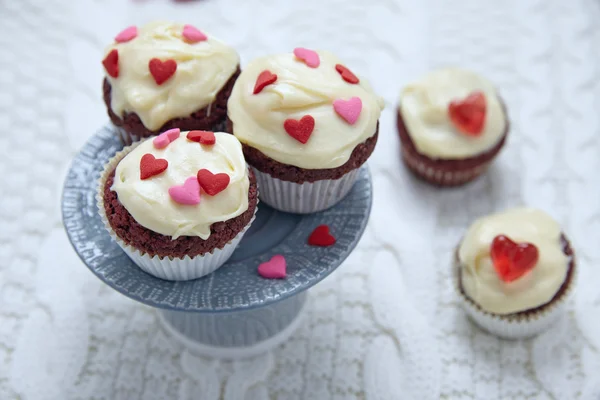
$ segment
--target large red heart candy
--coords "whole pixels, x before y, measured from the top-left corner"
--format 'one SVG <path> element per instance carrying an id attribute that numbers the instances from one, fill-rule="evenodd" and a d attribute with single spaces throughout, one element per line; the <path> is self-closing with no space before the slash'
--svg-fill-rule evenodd
<path id="1" fill-rule="evenodd" d="M 148 153 L 144 155 L 141 159 L 140 164 L 140 179 L 145 180 L 151 177 L 159 174 L 166 170 L 168 166 L 168 161 L 164 159 L 156 159 L 153 155 Z"/>
<path id="2" fill-rule="evenodd" d="M 177 69 L 177 64 L 175 60 L 170 59 L 163 61 L 157 58 L 152 58 L 149 63 L 149 69 L 155 81 L 159 85 L 161 85 L 173 76 Z"/>
<path id="3" fill-rule="evenodd" d="M 313 117 L 309 115 L 305 115 L 299 120 L 290 119 L 286 119 L 284 123 L 284 128 L 291 137 L 304 144 L 308 141 L 314 129 L 315 121 Z"/>
<path id="4" fill-rule="evenodd" d="M 265 70 L 261 72 L 257 78 L 253 92 L 253 94 L 257 94 L 261 92 L 264 88 L 265 87 L 276 82 L 276 81 L 278 77 L 276 74 L 272 74 L 269 70 Z"/>
<path id="5" fill-rule="evenodd" d="M 213 174 L 213 173 L 206 169 L 200 169 L 197 174 L 197 179 L 201 187 L 208 195 L 213 196 L 217 194 L 226 189 L 230 181 L 230 178 L 228 174 L 224 173 Z"/>
<path id="6" fill-rule="evenodd" d="M 353 84 L 357 84 L 359 83 L 359 79 L 346 67 L 340 64 L 336 64 L 335 68 L 336 70 L 346 82 Z"/>
<path id="7" fill-rule="evenodd" d="M 473 136 L 479 136 L 483 129 L 485 123 L 486 111 L 486 99 L 484 95 L 481 91 L 475 91 L 470 94 L 464 99 L 451 101 L 448 107 L 448 113 L 451 121 L 458 131 L 466 135 Z"/>
<path id="8" fill-rule="evenodd" d="M 329 226 L 325 225 L 319 225 L 311 234 L 308 239 L 308 244 L 313 246 L 317 246 L 326 247 L 334 245 L 336 242 L 335 236 L 331 235 Z"/>
<path id="9" fill-rule="evenodd" d="M 535 267 L 539 256 L 538 250 L 535 245 L 528 243 L 516 243 L 503 234 L 495 237 L 491 244 L 490 251 L 491 258 L 495 269 L 499 277 L 505 282 L 511 282 L 518 279 Z"/>
<path id="10" fill-rule="evenodd" d="M 119 57 L 117 49 L 112 49 L 107 55 L 102 62 L 103 65 L 106 71 L 111 77 L 116 78 L 119 76 L 119 67 L 118 63 Z"/>
<path id="11" fill-rule="evenodd" d="M 198 142 L 205 145 L 214 145 L 216 142 L 216 138 L 214 132 L 210 131 L 192 130 L 187 135 L 187 139 L 191 141 Z"/>

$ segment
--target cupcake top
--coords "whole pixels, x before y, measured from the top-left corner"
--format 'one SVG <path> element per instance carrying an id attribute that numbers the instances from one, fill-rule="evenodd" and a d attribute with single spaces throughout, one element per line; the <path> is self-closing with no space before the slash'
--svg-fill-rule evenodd
<path id="1" fill-rule="evenodd" d="M 472 72 L 455 68 L 444 68 L 430 73 L 418 81 L 411 84 L 404 88 L 400 96 L 399 111 L 409 134 L 418 152 L 432 159 L 463 159 L 473 157 L 490 150 L 501 141 L 507 129 L 507 115 L 494 87 L 488 80 Z"/>
<path id="2" fill-rule="evenodd" d="M 228 115 L 233 123 L 235 136 L 243 143 L 253 147 L 272 159 L 281 163 L 307 169 L 337 168 L 348 161 L 354 148 L 375 134 L 379 117 L 384 105 L 383 100 L 375 94 L 367 82 L 357 76 L 335 56 L 328 52 L 297 48 L 294 52 L 258 58 L 248 64 L 237 80 L 228 103 Z"/>
<path id="3" fill-rule="evenodd" d="M 459 247 L 458 254 L 461 271 L 461 280 L 464 293 L 485 311 L 496 314 L 505 315 L 524 311 L 544 305 L 552 299 L 565 281 L 568 271 L 570 259 L 563 251 L 562 234 L 560 227 L 550 216 L 539 210 L 527 208 L 517 208 L 481 218 L 474 222 L 468 230 Z"/>
<path id="4" fill-rule="evenodd" d="M 185 117 L 213 102 L 217 94 L 237 69 L 239 64 L 239 57 L 235 50 L 190 25 L 164 22 L 154 22 L 141 27 L 132 26 L 124 30 L 115 38 L 115 42 L 106 49 L 103 63 L 106 75 L 111 87 L 111 109 L 120 116 L 127 112 L 137 114 L 148 129 L 156 130 L 172 118 Z"/>
<path id="5" fill-rule="evenodd" d="M 119 201 L 139 224 L 148 229 L 175 239 L 180 236 L 197 236 L 205 240 L 211 235 L 210 227 L 214 223 L 228 220 L 240 215 L 248 209 L 249 177 L 240 142 L 232 135 L 220 132 L 193 131 L 180 133 L 178 129 L 172 129 L 152 139 L 148 139 L 138 145 L 119 162 L 116 168 L 114 182 L 110 190 L 116 191 Z"/>

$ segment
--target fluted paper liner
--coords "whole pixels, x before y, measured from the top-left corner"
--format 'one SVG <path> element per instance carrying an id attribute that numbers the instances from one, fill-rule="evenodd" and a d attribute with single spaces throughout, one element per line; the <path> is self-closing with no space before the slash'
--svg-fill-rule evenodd
<path id="1" fill-rule="evenodd" d="M 502 338 L 509 339 L 522 339 L 535 336 L 543 332 L 559 319 L 564 312 L 571 296 L 577 275 L 576 262 L 572 264 L 572 275 L 565 289 L 560 295 L 541 307 L 537 310 L 527 311 L 524 313 L 504 315 L 493 314 L 485 311 L 466 295 L 461 288 L 461 267 L 457 256 L 455 258 L 453 269 L 453 284 L 458 295 L 461 306 L 472 320 L 483 329 Z"/>
<path id="2" fill-rule="evenodd" d="M 448 171 L 442 168 L 437 169 L 430 166 L 420 160 L 420 159 L 404 149 L 402 151 L 403 159 L 406 165 L 417 175 L 424 180 L 433 184 L 441 186 L 456 186 L 465 184 L 475 179 L 487 170 L 492 160 L 480 164 L 474 167 L 467 169 L 463 169 L 455 171 Z"/>
<path id="3" fill-rule="evenodd" d="M 255 207 L 254 214 L 250 222 L 233 239 L 222 246 L 204 254 L 192 257 L 185 255 L 184 258 L 152 256 L 125 243 L 114 231 L 110 225 L 104 207 L 104 186 L 109 176 L 123 158 L 144 141 L 140 141 L 119 151 L 105 166 L 100 178 L 96 197 L 99 214 L 105 227 L 111 236 L 136 265 L 146 272 L 156 277 L 167 280 L 180 281 L 196 279 L 213 272 L 225 263 L 231 256 L 255 218 L 258 207 Z"/>
<path id="4" fill-rule="evenodd" d="M 273 177 L 267 173 L 261 172 L 253 168 L 260 191 L 260 200 L 275 209 L 286 212 L 302 214 L 312 213 L 322 211 L 333 206 L 343 199 L 349 192 L 355 183 L 358 176 L 359 168 L 350 171 L 339 179 L 333 180 L 322 180 L 314 182 L 306 182 L 301 184 L 293 182 L 281 180 Z"/>

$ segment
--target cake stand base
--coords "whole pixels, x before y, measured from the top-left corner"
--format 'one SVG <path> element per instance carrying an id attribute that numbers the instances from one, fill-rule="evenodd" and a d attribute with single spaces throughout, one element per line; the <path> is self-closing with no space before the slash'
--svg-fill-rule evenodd
<path id="1" fill-rule="evenodd" d="M 252 357 L 270 350 L 285 342 L 299 328 L 305 313 L 307 292 L 303 292 L 268 306 L 246 310 L 214 313 L 190 312 L 163 310 L 159 311 L 159 319 L 165 330 L 193 353 L 200 356 L 228 359 L 239 359 Z"/>

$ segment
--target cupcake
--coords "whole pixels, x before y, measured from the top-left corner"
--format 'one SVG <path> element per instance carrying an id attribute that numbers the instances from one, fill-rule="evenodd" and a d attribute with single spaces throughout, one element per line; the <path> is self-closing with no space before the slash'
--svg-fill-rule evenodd
<path id="1" fill-rule="evenodd" d="M 503 146 L 509 129 L 509 123 L 505 107 L 492 84 L 484 78 L 472 72 L 455 68 L 448 68 L 434 71 L 403 89 L 399 101 L 397 122 L 402 148 L 402 156 L 405 163 L 414 174 L 428 182 L 441 186 L 454 186 L 466 183 L 474 179 L 484 172 Z"/>
<path id="2" fill-rule="evenodd" d="M 181 132 L 177 129 L 171 129 L 154 138 L 135 143 L 115 155 L 106 166 L 100 180 L 97 197 L 100 216 L 110 234 L 131 259 L 142 269 L 152 275 L 166 280 L 186 280 L 198 278 L 215 270 L 227 261 L 254 218 L 257 207 L 257 187 L 254 175 L 248 168 L 244 160 L 240 142 L 228 133 L 199 131 Z"/>
<path id="3" fill-rule="evenodd" d="M 575 260 L 571 246 L 558 224 L 547 214 L 539 210 L 527 208 L 518 208 L 481 218 L 471 225 L 459 246 L 456 253 L 454 267 L 454 280 L 462 306 L 475 323 L 491 333 L 504 338 L 522 338 L 534 336 L 549 327 L 564 311 L 567 298 L 574 284 Z"/>
<path id="4" fill-rule="evenodd" d="M 256 59 L 247 65 L 235 85 L 228 103 L 229 130 L 241 141 L 247 162 L 254 168 L 260 189 L 261 200 L 278 210 L 296 213 L 310 213 L 326 209 L 336 204 L 349 192 L 355 182 L 359 167 L 369 158 L 377 142 L 379 117 L 384 105 L 382 99 L 375 94 L 367 82 L 353 73 L 345 64 L 329 52 L 297 48 L 291 53 L 269 56 Z"/>
<path id="5" fill-rule="evenodd" d="M 106 49 L 103 61 L 105 75 L 103 91 L 109 116 L 125 144 L 174 128 L 185 130 L 215 130 L 225 122 L 227 101 L 239 72 L 239 57 L 235 50 L 191 25 L 161 22 L 154 22 L 141 27 L 131 26 L 117 35 L 114 43 Z"/>

